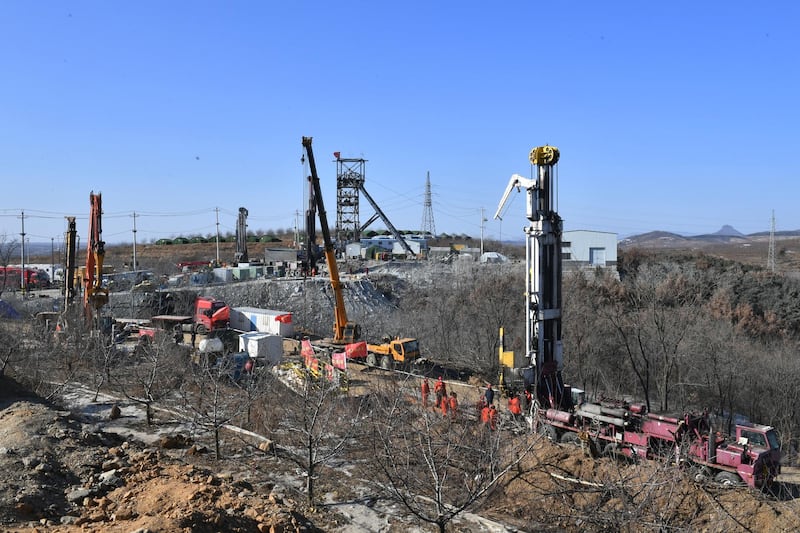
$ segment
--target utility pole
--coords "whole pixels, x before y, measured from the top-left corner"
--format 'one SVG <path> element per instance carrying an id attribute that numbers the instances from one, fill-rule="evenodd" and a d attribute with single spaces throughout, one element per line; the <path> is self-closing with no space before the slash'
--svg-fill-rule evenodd
<path id="1" fill-rule="evenodd" d="M 294 244 L 296 249 L 300 249 L 299 238 L 299 210 L 295 211 L 294 235 Z"/>
<path id="2" fill-rule="evenodd" d="M 217 207 L 215 208 L 216 218 L 216 265 L 219 266 L 220 264 L 220 258 L 219 241 L 220 237 L 219 228 L 219 208 Z"/>
<path id="3" fill-rule="evenodd" d="M 54 237 L 51 237 L 51 272 L 50 270 L 51 283 L 54 282 L 55 273 L 54 260 Z"/>
<path id="4" fill-rule="evenodd" d="M 136 226 L 136 221 L 137 215 L 134 210 L 132 217 L 133 217 L 133 266 L 132 270 L 135 272 L 137 269 L 137 263 L 136 242 L 136 235 L 137 231 Z"/>
<path id="5" fill-rule="evenodd" d="M 21 288 L 24 295 L 27 288 L 25 272 L 25 239 L 24 218 L 25 220 L 24 209 L 21 213 L 21 284 Z"/>
<path id="6" fill-rule="evenodd" d="M 776 271 L 775 248 L 775 215 L 773 209 L 772 213 L 770 234 L 768 251 L 767 266 L 768 270 L 774 273 Z"/>
<path id="7" fill-rule="evenodd" d="M 480 252 L 482 257 L 484 251 L 484 224 L 487 220 L 484 214 L 484 209 L 482 206 L 480 209 L 481 213 L 480 232 Z"/>

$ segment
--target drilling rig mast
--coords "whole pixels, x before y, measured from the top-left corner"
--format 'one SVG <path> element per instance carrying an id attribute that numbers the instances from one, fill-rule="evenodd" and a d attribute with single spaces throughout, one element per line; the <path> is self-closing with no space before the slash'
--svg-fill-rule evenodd
<path id="1" fill-rule="evenodd" d="M 556 147 L 546 145 L 532 149 L 529 155 L 534 178 L 526 178 L 516 174 L 512 175 L 494 218 L 500 220 L 502 211 L 513 189 L 526 189 L 527 195 L 526 216 L 530 223 L 524 230 L 526 237 L 526 361 L 533 371 L 534 396 L 542 409 L 563 409 L 571 400 L 565 393 L 561 373 L 563 366 L 562 327 L 562 276 L 561 253 L 562 221 L 556 210 L 556 168 L 560 155 Z"/>

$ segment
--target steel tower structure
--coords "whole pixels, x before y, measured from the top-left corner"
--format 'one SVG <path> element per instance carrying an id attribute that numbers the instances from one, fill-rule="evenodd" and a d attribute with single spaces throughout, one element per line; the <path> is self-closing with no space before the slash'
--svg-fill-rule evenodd
<path id="1" fill-rule="evenodd" d="M 363 186 L 365 179 L 365 166 L 366 160 L 361 158 L 340 158 L 340 152 L 335 152 L 337 172 L 337 216 L 335 232 L 337 247 L 341 248 L 348 242 L 361 241 L 361 228 L 359 216 L 359 191 Z"/>
<path id="2" fill-rule="evenodd" d="M 424 235 L 430 235 L 435 237 L 436 233 L 432 206 L 432 202 L 430 178 L 430 171 L 427 171 L 422 223 L 421 224 L 421 233 Z"/>

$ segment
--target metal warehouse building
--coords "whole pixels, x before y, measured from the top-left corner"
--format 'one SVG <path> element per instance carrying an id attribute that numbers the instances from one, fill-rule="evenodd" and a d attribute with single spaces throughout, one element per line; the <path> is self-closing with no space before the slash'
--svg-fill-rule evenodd
<path id="1" fill-rule="evenodd" d="M 562 235 L 562 259 L 564 268 L 601 267 L 616 268 L 617 260 L 617 233 L 585 230 L 575 230 L 573 231 L 564 231 Z"/>

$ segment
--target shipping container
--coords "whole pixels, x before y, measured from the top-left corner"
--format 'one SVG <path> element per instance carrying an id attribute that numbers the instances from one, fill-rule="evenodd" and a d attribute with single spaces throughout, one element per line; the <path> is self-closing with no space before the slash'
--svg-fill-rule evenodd
<path id="1" fill-rule="evenodd" d="M 267 366 L 274 366 L 281 363 L 283 355 L 283 339 L 281 336 L 262 333 L 246 333 L 239 336 L 239 347 L 240 351 L 248 353 L 252 358 L 257 358 L 266 363 Z"/>
<path id="2" fill-rule="evenodd" d="M 230 318 L 230 327 L 236 330 L 245 332 L 254 331 L 287 337 L 292 337 L 294 334 L 294 330 L 291 313 L 286 311 L 273 310 L 248 307 L 236 307 L 231 309 Z"/>

